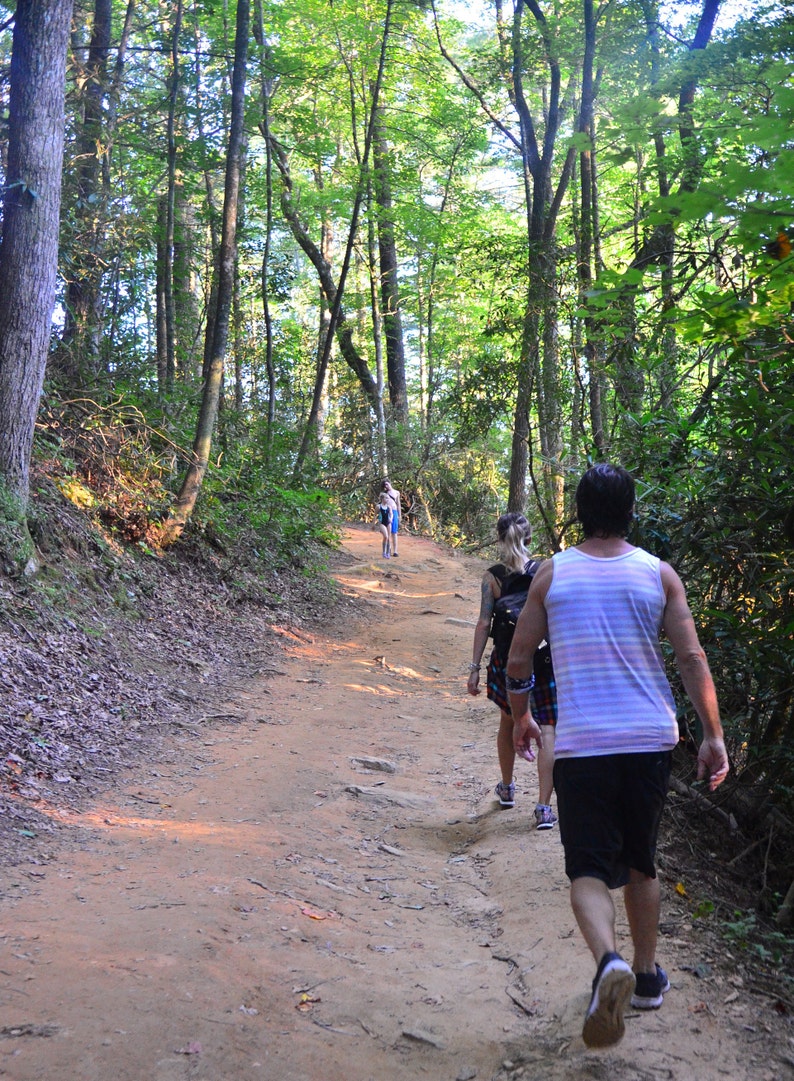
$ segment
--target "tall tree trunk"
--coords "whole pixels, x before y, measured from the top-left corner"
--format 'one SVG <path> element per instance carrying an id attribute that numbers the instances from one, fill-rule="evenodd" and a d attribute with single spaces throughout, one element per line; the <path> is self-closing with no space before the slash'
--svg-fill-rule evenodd
<path id="1" fill-rule="evenodd" d="M 398 266 L 390 176 L 389 153 L 384 126 L 384 112 L 381 106 L 374 113 L 373 160 L 374 189 L 377 217 L 381 296 L 381 312 L 386 349 L 387 372 L 390 407 L 394 420 L 401 424 L 408 423 L 408 404 L 405 368 L 405 358 L 398 278 Z"/>
<path id="2" fill-rule="evenodd" d="M 92 386 L 112 352 L 114 323 L 109 334 L 104 324 L 103 288 L 108 262 L 108 202 L 110 195 L 110 161 L 118 120 L 118 105 L 136 0 L 128 1 L 112 70 L 107 66 L 111 47 L 112 0 L 95 0 L 91 37 L 87 47 L 77 43 L 73 50 L 80 115 L 74 147 L 75 179 L 71 185 L 67 168 L 63 200 L 68 201 L 71 219 L 67 227 L 66 258 L 61 259 L 61 270 L 66 276 L 64 324 L 60 342 L 51 359 L 50 367 L 68 389 L 75 391 Z"/>
<path id="3" fill-rule="evenodd" d="M 104 179 L 107 175 L 108 134 L 105 128 L 104 100 L 111 88 L 107 64 L 111 40 L 111 0 L 95 0 L 91 37 L 87 49 L 78 47 L 75 51 L 76 74 L 82 115 L 75 148 L 77 168 L 73 235 L 70 242 L 69 274 L 65 294 L 65 318 L 60 350 L 55 354 L 55 365 L 71 388 L 78 389 L 92 385 L 100 367 L 99 348 L 102 333 L 100 308 L 107 193 Z M 86 55 L 83 63 L 80 58 L 84 51 Z"/>
<path id="4" fill-rule="evenodd" d="M 209 155 L 204 154 L 203 175 L 206 197 L 210 255 L 207 261 L 206 276 L 210 283 L 205 296 L 206 317 L 204 351 L 200 368 L 201 378 L 206 379 L 210 364 L 210 355 L 213 338 L 213 330 L 217 300 L 218 273 L 216 256 L 220 248 L 220 234 L 219 225 L 222 215 L 217 206 L 213 178 L 213 172 L 208 160 Z M 199 20 L 199 6 L 193 4 L 194 70 L 196 111 L 195 120 L 201 146 L 207 146 L 207 140 L 204 123 L 205 99 L 203 86 L 202 49 L 202 35 Z"/>
<path id="5" fill-rule="evenodd" d="M 321 250 L 311 237 L 297 210 L 297 200 L 293 196 L 293 185 L 287 155 L 277 139 L 271 135 L 271 148 L 282 179 L 281 208 L 288 225 L 298 244 L 306 254 L 317 272 L 319 281 L 327 302 L 332 309 L 338 297 L 340 288 L 334 280 L 331 267 L 324 258 Z M 373 411 L 377 415 L 379 397 L 377 385 L 373 378 L 366 360 L 358 351 L 353 340 L 352 328 L 340 303 L 337 308 L 337 315 L 335 328 L 341 354 L 351 370 L 355 373 Z"/>
<path id="6" fill-rule="evenodd" d="M 0 558 L 6 571 L 35 567 L 34 551 L 27 530 L 25 518 L 29 492 L 29 470 L 35 424 L 47 359 L 55 297 L 64 137 L 64 113 L 66 58 L 73 5 L 67 0 L 17 0 L 10 69 L 7 180 L 3 195 L 2 236 L 0 240 Z"/>
<path id="7" fill-rule="evenodd" d="M 317 271 L 321 287 L 330 308 L 330 321 L 324 347 L 324 355 L 318 359 L 318 371 L 326 369 L 334 336 L 337 338 L 342 356 L 357 376 L 373 411 L 377 418 L 381 396 L 364 357 L 358 352 L 353 341 L 352 328 L 347 321 L 341 304 L 357 232 L 360 212 L 367 185 L 367 173 L 375 126 L 375 117 L 384 72 L 386 50 L 390 34 L 393 0 L 388 0 L 383 32 L 377 76 L 372 85 L 372 96 L 363 152 L 359 159 L 359 179 L 352 210 L 344 257 L 338 283 L 334 282 L 329 262 L 311 238 L 297 211 L 293 198 L 293 186 L 286 153 L 278 141 L 271 135 L 271 144 L 282 179 L 282 210 L 297 242 L 308 256 Z M 302 471 L 308 449 L 308 443 L 305 439 L 296 458 L 293 476 L 296 480 Z"/>
<path id="8" fill-rule="evenodd" d="M 596 29 L 593 0 L 583 0 L 583 14 L 585 47 L 582 70 L 581 99 L 577 131 L 588 138 L 588 145 L 582 148 L 579 155 L 581 202 L 581 214 L 577 250 L 577 268 L 579 285 L 580 305 L 586 307 L 596 272 L 596 253 L 598 241 L 596 172 L 595 161 L 595 121 L 594 114 L 595 80 L 594 64 L 596 40 Z M 602 388 L 602 351 L 596 337 L 595 319 L 586 314 L 584 322 L 584 354 L 587 372 L 591 438 L 594 448 L 600 453 L 605 447 Z"/>
<path id="9" fill-rule="evenodd" d="M 171 71 L 169 87 L 167 129 L 167 192 L 165 214 L 163 293 L 165 333 L 165 364 L 166 383 L 160 390 L 166 392 L 173 389 L 176 371 L 176 320 L 173 273 L 174 261 L 177 170 L 176 116 L 180 82 L 179 56 L 183 13 L 183 0 L 177 0 L 171 40 Z"/>
<path id="10" fill-rule="evenodd" d="M 184 183 L 178 182 L 175 191 L 174 216 L 174 243 L 172 257 L 173 306 L 175 334 L 174 343 L 175 376 L 184 382 L 198 381 L 198 373 L 201 369 L 199 357 L 201 347 L 202 313 L 203 304 L 198 282 L 200 265 L 197 256 L 202 250 L 200 229 L 195 207 L 186 193 Z"/>
<path id="11" fill-rule="evenodd" d="M 372 317 L 372 327 L 375 356 L 377 385 L 380 393 L 380 402 L 377 414 L 377 441 L 379 471 L 383 477 L 389 474 L 387 431 L 385 412 L 383 405 L 384 375 L 382 323 L 380 301 L 377 285 L 377 267 L 375 227 L 372 212 L 368 217 L 368 275 L 370 287 L 370 302 Z M 373 203 L 370 192 L 370 210 Z"/>
<path id="12" fill-rule="evenodd" d="M 168 261 L 166 255 L 166 244 L 167 196 L 163 195 L 157 201 L 157 230 L 155 296 L 155 327 L 156 359 L 159 394 L 164 397 L 168 384 L 167 340 L 168 334 L 166 312 L 167 308 L 166 293 L 166 279 L 168 272 Z"/>
<path id="13" fill-rule="evenodd" d="M 541 504 L 540 508 L 549 523 L 562 503 L 563 479 L 560 455 L 564 445 L 562 418 L 558 344 L 556 273 L 557 259 L 554 235 L 561 202 L 568 185 L 574 158 L 570 149 L 564 158 L 555 189 L 552 180 L 557 141 L 565 110 L 561 89 L 561 75 L 550 27 L 535 0 L 516 0 L 512 30 L 512 66 L 508 74 L 508 89 L 519 117 L 521 138 L 520 142 L 527 206 L 527 237 L 529 281 L 523 326 L 509 483 L 508 509 L 525 511 L 527 500 L 527 468 L 530 456 L 530 414 L 533 392 L 537 397 L 543 477 L 543 484 L 538 486 L 533 475 L 534 492 L 548 500 L 546 512 Z M 525 7 L 531 12 L 544 44 L 548 78 L 543 137 L 541 142 L 524 91 L 525 46 L 522 23 Z"/>
<path id="14" fill-rule="evenodd" d="M 331 329 L 331 311 L 321 288 L 319 294 L 319 318 L 314 389 L 310 409 L 304 425 L 304 429 L 297 457 L 297 462 L 304 462 L 309 456 L 310 452 L 316 449 L 322 438 L 322 431 L 327 378 L 331 357 L 331 346 L 327 345 L 329 333 Z M 320 254 L 327 265 L 331 265 L 333 245 L 333 228 L 329 219 L 324 214 L 321 229 L 321 245 Z"/>
<path id="15" fill-rule="evenodd" d="M 644 374 L 635 361 L 636 318 L 633 291 L 629 289 L 623 302 L 627 331 L 615 350 L 615 384 L 617 397 L 626 412 L 632 414 L 642 411 L 645 388 Z M 678 102 L 678 131 L 683 161 L 677 191 L 689 194 L 696 190 L 700 182 L 703 164 L 693 112 L 697 83 L 692 74 L 680 86 Z M 655 264 L 661 268 L 663 309 L 668 312 L 675 306 L 674 293 L 676 230 L 674 222 L 668 219 L 655 227 L 639 246 L 631 265 L 640 270 Z M 653 87 L 659 83 L 658 0 L 643 0 L 642 5 L 651 58 L 651 82 Z M 674 326 L 668 323 L 663 340 L 663 360 L 660 376 L 660 394 L 662 405 L 669 401 L 669 389 L 674 380 L 677 346 Z M 703 0 L 698 26 L 689 47 L 690 52 L 703 51 L 710 41 L 722 0 Z M 658 191 L 663 200 L 672 193 L 664 138 L 661 133 L 655 133 L 654 138 Z"/>
<path id="16" fill-rule="evenodd" d="M 265 241 L 261 270 L 261 282 L 262 304 L 265 327 L 265 362 L 268 395 L 266 449 L 268 461 L 272 450 L 273 432 L 275 417 L 276 379 L 273 358 L 274 335 L 269 300 L 268 280 L 273 224 L 273 168 L 270 121 L 270 106 L 275 84 L 271 58 L 271 50 L 265 34 L 261 0 L 257 0 L 254 33 L 261 50 L 260 74 L 262 109 L 262 118 L 260 129 L 265 145 L 266 222 Z"/>
<path id="17" fill-rule="evenodd" d="M 188 468 L 171 517 L 164 523 L 161 540 L 165 547 L 177 540 L 192 514 L 208 467 L 222 384 L 233 294 L 236 251 L 236 230 L 240 182 L 244 151 L 244 110 L 250 15 L 249 0 L 238 0 L 232 85 L 231 119 L 227 156 L 221 244 L 218 262 L 217 310 L 213 328 L 212 346 L 209 352 L 209 368 L 205 381 L 193 450 L 193 459 Z"/>

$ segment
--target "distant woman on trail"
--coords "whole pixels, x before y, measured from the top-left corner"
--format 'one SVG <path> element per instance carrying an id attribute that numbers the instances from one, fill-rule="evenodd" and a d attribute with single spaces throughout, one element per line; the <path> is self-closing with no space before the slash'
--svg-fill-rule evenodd
<path id="1" fill-rule="evenodd" d="M 475 628 L 472 657 L 467 686 L 468 693 L 475 696 L 481 693 L 479 683 L 482 657 L 491 632 L 495 604 L 501 595 L 503 585 L 508 575 L 525 573 L 532 560 L 526 545 L 531 539 L 531 526 L 524 516 L 513 511 L 501 516 L 497 523 L 497 536 L 503 561 L 488 568 L 482 578 L 480 614 Z M 535 809 L 536 829 L 543 830 L 552 829 L 557 820 L 549 804 L 553 788 L 554 738 L 557 708 L 555 684 L 549 658 L 549 665 L 543 665 L 544 677 L 537 677 L 530 699 L 533 716 L 538 724 L 543 726 L 543 745 L 538 754 L 539 799 Z M 507 656 L 501 656 L 495 645 L 487 667 L 487 697 L 500 708 L 500 722 L 497 738 L 497 753 L 502 780 L 496 785 L 496 794 L 502 807 L 509 808 L 515 805 L 513 723 L 505 683 Z"/>
<path id="2" fill-rule="evenodd" d="M 382 554 L 383 558 L 390 558 L 390 537 L 392 518 L 393 512 L 387 496 L 385 492 L 381 492 L 379 498 L 379 502 L 376 509 L 376 526 L 381 535 L 382 541 Z"/>

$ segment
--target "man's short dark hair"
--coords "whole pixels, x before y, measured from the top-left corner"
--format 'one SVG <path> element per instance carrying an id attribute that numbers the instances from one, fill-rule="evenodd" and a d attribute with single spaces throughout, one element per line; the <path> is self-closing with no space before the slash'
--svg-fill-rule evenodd
<path id="1" fill-rule="evenodd" d="M 577 515 L 586 537 L 597 536 L 618 536 L 625 537 L 628 533 L 634 516 L 635 488 L 633 477 L 624 468 L 606 463 L 598 463 L 587 470 L 580 480 L 576 492 Z"/>

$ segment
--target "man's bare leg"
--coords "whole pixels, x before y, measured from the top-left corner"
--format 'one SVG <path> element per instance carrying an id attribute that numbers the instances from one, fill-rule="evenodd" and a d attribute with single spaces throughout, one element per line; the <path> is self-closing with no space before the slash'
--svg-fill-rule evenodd
<path id="1" fill-rule="evenodd" d="M 635 972 L 655 973 L 656 951 L 660 913 L 660 886 L 658 878 L 650 878 L 633 868 L 630 872 L 630 881 L 624 888 L 624 901 L 634 948 L 633 968 Z"/>
<path id="2" fill-rule="evenodd" d="M 597 964 L 606 952 L 616 952 L 615 933 L 615 912 L 613 900 L 606 883 L 593 877 L 580 877 L 573 880 L 570 889 L 570 897 L 572 909 L 581 932 Z"/>
<path id="3" fill-rule="evenodd" d="M 625 1031 L 624 1014 L 635 988 L 635 978 L 628 965 L 617 953 L 615 947 L 615 912 L 611 894 L 605 882 L 592 877 L 580 877 L 571 883 L 571 904 L 579 927 L 598 965 L 591 998 L 585 1018 L 582 1034 L 585 1044 L 590 1047 L 606 1047 L 618 1043 Z"/>

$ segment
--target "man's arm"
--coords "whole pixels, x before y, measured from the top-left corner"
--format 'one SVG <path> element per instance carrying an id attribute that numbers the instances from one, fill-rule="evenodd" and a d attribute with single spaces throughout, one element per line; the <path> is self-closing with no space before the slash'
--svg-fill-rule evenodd
<path id="1" fill-rule="evenodd" d="M 506 669 L 508 680 L 508 696 L 514 723 L 513 741 L 516 752 L 520 754 L 531 749 L 532 739 L 542 748 L 541 730 L 530 714 L 528 690 L 510 690 L 510 681 L 529 681 L 532 675 L 534 654 L 539 645 L 547 636 L 547 620 L 544 602 L 553 574 L 552 562 L 548 560 L 542 564 L 534 576 L 527 600 L 517 622 Z"/>
<path id="2" fill-rule="evenodd" d="M 663 622 L 663 629 L 673 648 L 684 687 L 695 708 L 704 730 L 704 738 L 698 752 L 698 779 L 707 778 L 710 790 L 714 790 L 726 777 L 729 767 L 723 736 L 715 687 L 705 654 L 700 644 L 683 585 L 678 575 L 669 564 L 661 563 L 661 574 L 666 600 Z"/>

